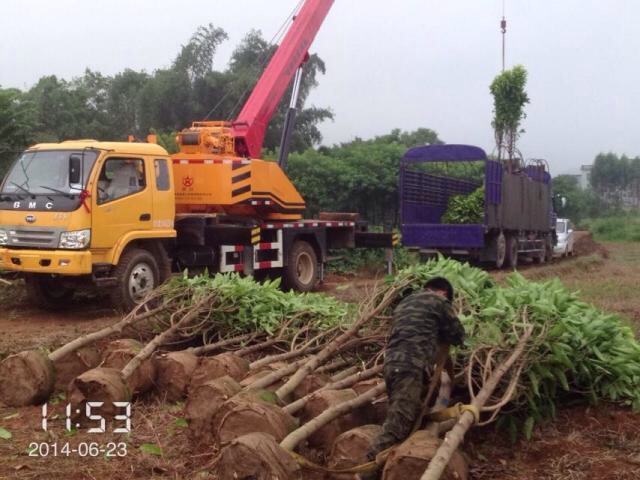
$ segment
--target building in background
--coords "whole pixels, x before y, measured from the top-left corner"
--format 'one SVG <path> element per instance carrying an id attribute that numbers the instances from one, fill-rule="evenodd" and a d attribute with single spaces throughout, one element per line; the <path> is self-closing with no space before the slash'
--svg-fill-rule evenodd
<path id="1" fill-rule="evenodd" d="M 590 176 L 593 165 L 582 165 L 580 168 L 580 172 L 577 176 L 579 185 L 582 189 L 590 188 L 591 184 L 590 183 Z"/>

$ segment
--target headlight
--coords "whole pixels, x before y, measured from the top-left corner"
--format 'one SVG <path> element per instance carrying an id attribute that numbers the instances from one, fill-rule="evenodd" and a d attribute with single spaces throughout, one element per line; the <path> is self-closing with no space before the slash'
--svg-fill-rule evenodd
<path id="1" fill-rule="evenodd" d="M 8 235 L 6 231 L 1 229 L 0 230 L 0 245 L 6 245 L 8 242 Z"/>
<path id="2" fill-rule="evenodd" d="M 66 232 L 62 232 L 60 236 L 59 248 L 66 249 L 80 249 L 88 247 L 90 243 L 90 229 L 85 229 L 83 230 L 74 231 Z"/>

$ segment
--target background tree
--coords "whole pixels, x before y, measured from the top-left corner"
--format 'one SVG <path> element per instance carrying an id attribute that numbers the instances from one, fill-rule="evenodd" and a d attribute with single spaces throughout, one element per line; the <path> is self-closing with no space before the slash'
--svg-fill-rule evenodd
<path id="1" fill-rule="evenodd" d="M 574 223 L 578 224 L 584 219 L 598 215 L 598 210 L 602 206 L 597 197 L 591 190 L 587 190 L 580 188 L 577 178 L 571 175 L 560 175 L 553 178 L 553 193 L 558 196 L 566 198 L 566 203 L 563 207 L 558 201 L 556 206 L 558 217 L 571 219 Z"/>
<path id="2" fill-rule="evenodd" d="M 32 141 L 33 137 L 34 109 L 32 105 L 18 89 L 0 89 L 0 179 L 3 177 L 11 162 L 24 146 Z"/>
<path id="3" fill-rule="evenodd" d="M 524 132 L 520 127 L 522 121 L 526 116 L 523 106 L 530 101 L 525 89 L 527 77 L 527 72 L 522 65 L 516 65 L 512 69 L 506 70 L 495 77 L 490 86 L 490 91 L 494 99 L 494 117 L 491 124 L 494 129 L 498 160 L 506 159 L 512 161 L 516 160 L 516 143 L 520 134 Z"/>
<path id="4" fill-rule="evenodd" d="M 307 215 L 314 216 L 320 211 L 356 211 L 372 224 L 394 226 L 399 223 L 398 182 L 399 160 L 407 148 L 420 144 L 429 143 L 437 144 L 442 142 L 433 130 L 423 128 L 412 132 L 406 132 L 396 129 L 388 134 L 365 140 L 357 138 L 355 140 L 330 147 L 322 147 L 318 150 L 308 149 L 302 153 L 295 153 L 290 156 L 288 174 L 291 179 L 305 199 L 307 206 Z"/>
<path id="5" fill-rule="evenodd" d="M 15 138 L 8 142 L 19 151 L 30 142 L 57 141 L 74 138 L 87 138 L 123 140 L 130 134 L 143 139 L 152 129 L 164 139 L 174 138 L 175 132 L 190 125 L 193 120 L 213 119 L 230 120 L 235 116 L 255 83 L 275 48 L 263 39 L 260 31 L 250 31 L 234 50 L 227 69 L 214 69 L 215 54 L 219 46 L 228 36 L 223 29 L 208 24 L 197 29 L 187 44 L 182 46 L 169 68 L 159 69 L 150 74 L 127 69 L 111 77 L 87 69 L 83 76 L 68 80 L 52 76 L 44 76 L 25 94 L 17 90 L 11 94 L 14 99 L 18 96 L 31 106 L 28 137 L 16 131 Z M 322 137 L 318 128 L 319 123 L 334 116 L 329 109 L 313 106 L 304 108 L 308 95 L 318 84 L 318 76 L 326 71 L 324 63 L 317 55 L 311 55 L 305 67 L 298 103 L 300 109 L 291 145 L 292 151 L 302 151 L 321 142 Z M 273 151 L 279 144 L 284 116 L 289 102 L 290 86 L 267 127 L 264 146 Z M 166 144 L 174 149 L 173 140 Z"/>

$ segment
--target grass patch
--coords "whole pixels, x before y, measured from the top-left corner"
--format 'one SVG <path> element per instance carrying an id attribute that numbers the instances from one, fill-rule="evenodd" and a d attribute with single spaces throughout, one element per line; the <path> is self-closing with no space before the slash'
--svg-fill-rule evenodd
<path id="1" fill-rule="evenodd" d="M 612 217 L 588 219 L 583 222 L 589 229 L 592 233 L 595 239 L 599 241 L 625 241 L 640 242 L 640 215 L 625 215 Z"/>
<path id="2" fill-rule="evenodd" d="M 341 274 L 352 274 L 364 269 L 376 271 L 384 271 L 385 262 L 384 255 L 384 249 L 379 248 L 375 249 L 345 249 L 335 250 L 331 252 L 332 259 L 327 264 L 327 269 L 331 272 Z M 395 247 L 393 250 L 393 264 L 395 270 L 400 270 L 418 262 L 418 259 L 416 254 L 403 247 Z"/>

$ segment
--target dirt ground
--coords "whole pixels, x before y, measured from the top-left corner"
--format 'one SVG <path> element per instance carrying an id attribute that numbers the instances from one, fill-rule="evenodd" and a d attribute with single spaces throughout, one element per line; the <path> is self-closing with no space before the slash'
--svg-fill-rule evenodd
<path id="1" fill-rule="evenodd" d="M 64 399 L 58 395 L 48 404 L 49 426 L 47 433 L 41 429 L 41 407 L 13 408 L 0 407 L 0 427 L 11 433 L 12 438 L 4 439 L 0 430 L 0 479 L 122 479 L 152 478 L 165 479 L 209 478 L 208 466 L 215 453 L 204 446 L 191 445 L 186 435 L 181 403 L 167 404 L 155 398 L 133 404 L 132 434 L 90 434 L 84 431 L 64 434 Z M 536 480 L 640 479 L 640 414 L 612 405 L 589 406 L 578 404 L 561 408 L 555 421 L 535 428 L 532 440 L 511 444 L 506 434 L 491 427 L 474 430 L 465 443 L 464 450 L 472 464 L 471 478 L 475 480 Z M 608 243 L 600 246 L 585 234 L 580 234 L 576 247 L 579 255 L 540 266 L 522 266 L 521 273 L 531 279 L 558 277 L 571 289 L 579 291 L 582 298 L 606 310 L 617 312 L 640 334 L 640 297 L 637 293 L 640 282 L 640 244 Z M 104 299 L 85 296 L 68 310 L 52 313 L 25 306 L 21 286 L 0 289 L 0 359 L 12 352 L 44 345 L 50 348 L 112 322 L 117 316 Z M 93 442 L 104 447 L 110 442 L 126 442 L 128 455 L 111 457 L 102 452 L 94 457 L 77 453 L 52 455 L 51 447 L 48 456 L 31 457 L 26 453 L 31 442 L 57 442 L 60 449 L 67 441 L 72 448 L 82 442 Z M 370 275 L 348 277 L 329 275 L 322 289 L 343 299 L 355 301 L 376 282 Z M 499 282 L 506 274 L 496 270 L 493 274 Z M 107 423 L 107 433 L 114 426 Z"/>

